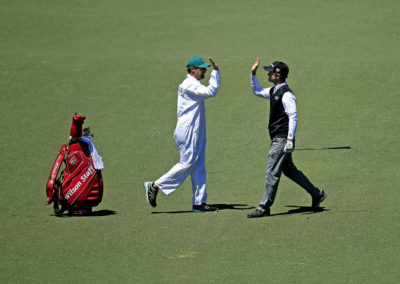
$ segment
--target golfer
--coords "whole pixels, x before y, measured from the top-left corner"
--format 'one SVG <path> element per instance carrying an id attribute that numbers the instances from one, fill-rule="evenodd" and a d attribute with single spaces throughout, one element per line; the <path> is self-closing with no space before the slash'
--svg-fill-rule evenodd
<path id="1" fill-rule="evenodd" d="M 180 161 L 175 165 L 164 175 L 154 182 L 145 182 L 144 185 L 147 200 L 152 207 L 156 207 L 156 198 L 159 190 L 163 191 L 166 195 L 172 194 L 184 181 L 188 175 L 191 175 L 192 189 L 193 193 L 192 204 L 192 212 L 217 212 L 218 208 L 206 204 L 207 195 L 206 184 L 205 152 L 206 142 L 206 127 L 205 104 L 203 100 L 216 96 L 220 83 L 220 76 L 219 69 L 212 57 L 208 57 L 213 67 L 208 87 L 201 84 L 200 80 L 204 79 L 207 68 L 211 66 L 210 64 L 204 62 L 202 58 L 197 56 L 189 59 L 186 66 L 188 73 L 185 80 L 178 86 L 177 119 L 177 124 L 174 133 L 175 142 L 180 154 Z"/>
<path id="2" fill-rule="evenodd" d="M 268 157 L 265 185 L 265 191 L 264 196 L 256 210 L 248 215 L 248 218 L 262 217 L 270 215 L 270 208 L 274 201 L 282 172 L 289 178 L 305 189 L 312 197 L 312 208 L 319 207 L 320 204 L 327 196 L 324 191 L 315 187 L 302 172 L 297 169 L 293 163 L 291 152 L 295 149 L 295 135 L 297 123 L 297 115 L 296 98 L 286 82 L 289 72 L 289 68 L 285 63 L 278 61 L 273 62 L 270 66 L 264 66 L 264 70 L 268 71 L 268 80 L 275 85 L 269 88 L 262 88 L 259 83 L 256 74 L 260 61 L 258 57 L 251 69 L 251 87 L 255 95 L 270 100 L 269 134 L 271 139 L 271 145 Z"/>

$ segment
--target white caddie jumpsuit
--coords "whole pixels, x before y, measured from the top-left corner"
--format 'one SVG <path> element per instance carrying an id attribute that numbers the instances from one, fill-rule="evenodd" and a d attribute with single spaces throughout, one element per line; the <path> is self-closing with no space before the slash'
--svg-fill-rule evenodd
<path id="1" fill-rule="evenodd" d="M 191 174 L 191 178 L 193 194 L 192 205 L 199 205 L 206 202 L 207 195 L 206 186 L 205 152 L 206 142 L 206 128 L 205 107 L 204 100 L 208 98 L 216 96 L 219 87 L 220 77 L 219 71 L 213 70 L 209 81 L 209 86 L 202 85 L 200 81 L 188 74 L 186 79 L 179 85 L 178 92 L 177 115 L 177 124 L 174 133 L 174 138 L 178 149 L 180 153 L 180 161 L 175 165 L 164 175 L 154 182 L 166 195 L 172 194 L 184 181 L 189 174 Z"/>

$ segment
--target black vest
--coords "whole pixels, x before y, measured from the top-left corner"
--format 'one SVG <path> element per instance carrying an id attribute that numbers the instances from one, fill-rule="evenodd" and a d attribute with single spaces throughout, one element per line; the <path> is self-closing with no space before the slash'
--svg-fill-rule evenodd
<path id="1" fill-rule="evenodd" d="M 293 93 L 289 87 L 286 84 L 281 87 L 273 94 L 274 88 L 273 86 L 270 90 L 270 114 L 269 123 L 268 127 L 271 140 L 277 137 L 281 137 L 286 138 L 288 134 L 289 124 L 289 119 L 284 109 L 282 102 L 282 98 L 284 93 L 289 92 Z"/>

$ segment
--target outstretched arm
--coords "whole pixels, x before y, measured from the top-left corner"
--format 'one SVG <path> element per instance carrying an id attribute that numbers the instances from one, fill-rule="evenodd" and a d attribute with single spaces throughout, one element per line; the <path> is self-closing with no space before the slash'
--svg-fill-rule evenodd
<path id="1" fill-rule="evenodd" d="M 219 69 L 218 65 L 217 65 L 212 57 L 208 57 L 208 59 L 209 59 L 211 64 L 212 64 L 214 70 L 219 71 Z"/>
<path id="2" fill-rule="evenodd" d="M 198 97 L 204 97 L 204 98 L 216 96 L 217 93 L 220 85 L 220 75 L 218 71 L 214 70 L 213 70 L 210 77 L 209 83 L 208 87 L 201 84 L 196 84 L 188 86 L 186 89 L 187 92 Z"/>
<path id="3" fill-rule="evenodd" d="M 256 72 L 259 66 L 260 60 L 257 56 L 256 60 L 251 69 L 251 73 L 254 77 L 256 74 Z"/>
<path id="4" fill-rule="evenodd" d="M 256 78 L 256 73 L 259 66 L 260 60 L 259 58 L 256 58 L 256 60 L 251 69 L 251 85 L 253 93 L 257 96 L 262 97 L 268 99 L 270 98 L 269 92 L 270 90 L 270 88 L 265 88 L 267 89 L 262 88 L 258 81 L 257 76 Z"/>

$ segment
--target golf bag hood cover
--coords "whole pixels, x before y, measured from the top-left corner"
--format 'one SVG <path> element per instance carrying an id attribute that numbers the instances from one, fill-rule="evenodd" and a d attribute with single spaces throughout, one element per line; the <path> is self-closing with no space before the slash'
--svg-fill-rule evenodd
<path id="1" fill-rule="evenodd" d="M 85 118 L 85 116 L 83 115 L 74 115 L 72 121 L 70 132 L 70 137 L 79 138 L 82 136 L 82 126 L 84 122 Z"/>

